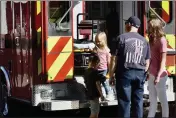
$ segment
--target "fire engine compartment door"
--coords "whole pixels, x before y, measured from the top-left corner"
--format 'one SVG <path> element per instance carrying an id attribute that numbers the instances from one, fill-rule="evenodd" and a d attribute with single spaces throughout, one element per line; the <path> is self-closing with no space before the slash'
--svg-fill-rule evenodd
<path id="1" fill-rule="evenodd" d="M 18 92 L 15 93 L 17 97 L 22 98 L 28 100 L 30 99 L 30 93 L 29 95 L 30 88 L 29 90 L 30 85 L 29 76 L 29 42 L 31 33 L 30 30 L 30 8 L 30 2 L 20 2 L 14 1 L 16 2 L 12 2 L 13 21 L 14 45 L 14 56 L 15 60 L 13 60 L 14 67 L 13 71 L 14 71 L 15 76 L 13 80 L 15 84 L 14 87 L 14 89 L 18 91 Z M 24 94 L 21 94 L 22 93 Z"/>
<path id="2" fill-rule="evenodd" d="M 54 36 L 56 37 L 50 36 L 49 36 L 47 40 L 47 58 L 46 58 L 48 77 L 48 81 L 52 81 L 55 82 L 60 81 L 64 81 L 66 79 L 71 79 L 73 75 L 73 64 L 74 58 L 73 60 L 72 43 L 72 38 L 70 37 L 60 37 Z"/>
<path id="3" fill-rule="evenodd" d="M 15 50 L 14 51 L 15 55 L 14 53 L 15 57 L 14 70 L 15 75 L 14 79 L 16 82 L 14 89 L 18 91 L 20 91 L 21 87 L 22 87 L 21 85 L 23 76 L 22 73 L 22 50 L 21 45 L 22 47 L 21 40 L 22 37 L 21 33 L 22 21 L 21 17 L 22 19 L 21 8 L 21 3 L 19 2 L 13 2 L 13 17 L 14 17 L 13 21 L 14 25 L 13 23 L 14 33 L 14 45 L 15 43 L 14 48 Z M 14 93 L 17 95 L 15 96 L 22 97 L 20 94 L 22 93 L 20 92 L 17 93 Z"/>
<path id="4" fill-rule="evenodd" d="M 72 3 L 68 1 L 49 1 L 47 4 L 48 11 L 46 16 L 48 16 L 48 22 L 47 27 L 48 25 L 48 35 L 46 41 L 47 42 L 46 45 L 46 67 L 48 78 L 48 82 L 55 82 L 64 81 L 65 79 L 69 79 L 73 78 L 73 61 L 74 63 L 73 54 L 73 50 L 72 45 L 73 43 L 71 34 L 69 33 L 71 30 L 70 19 L 71 21 L 71 13 Z M 52 24 L 56 24 L 56 26 L 52 27 L 51 26 Z M 53 33 L 53 31 L 56 32 L 58 33 Z"/>

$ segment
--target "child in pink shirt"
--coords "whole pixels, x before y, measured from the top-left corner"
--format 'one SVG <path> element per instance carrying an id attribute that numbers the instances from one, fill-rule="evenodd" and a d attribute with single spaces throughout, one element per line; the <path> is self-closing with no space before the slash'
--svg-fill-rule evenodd
<path id="1" fill-rule="evenodd" d="M 162 117 L 169 117 L 169 111 L 167 98 L 166 91 L 166 85 L 167 77 L 167 72 L 165 68 L 166 59 L 167 51 L 167 41 L 165 37 L 164 38 L 164 33 L 162 25 L 162 22 L 158 19 L 151 19 L 149 22 L 149 40 L 151 51 L 151 61 L 149 69 L 149 73 L 150 73 L 148 82 L 149 90 L 149 95 L 150 105 L 148 117 L 155 117 L 155 115 L 157 107 L 157 95 L 161 103 L 162 109 Z"/>
<path id="2" fill-rule="evenodd" d="M 109 95 L 110 88 L 109 86 L 107 80 L 106 82 L 106 77 L 108 69 L 110 62 L 110 51 L 107 45 L 107 38 L 105 33 L 103 32 L 101 32 L 97 34 L 95 38 L 95 42 L 96 46 L 94 49 L 94 52 L 97 53 L 98 57 L 99 55 L 100 61 L 100 62 L 97 68 L 98 72 L 104 76 L 104 78 L 102 78 L 101 83 L 102 84 L 104 88 L 106 93 L 106 96 L 108 99 Z"/>

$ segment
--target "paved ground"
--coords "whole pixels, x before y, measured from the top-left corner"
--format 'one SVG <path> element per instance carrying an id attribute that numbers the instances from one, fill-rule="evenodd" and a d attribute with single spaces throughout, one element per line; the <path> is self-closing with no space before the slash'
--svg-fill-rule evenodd
<path id="1" fill-rule="evenodd" d="M 18 102 L 11 101 L 9 110 L 10 112 L 8 116 L 11 117 L 43 117 L 55 117 L 59 118 L 68 117 L 88 117 L 90 112 L 89 113 L 89 109 L 84 109 L 68 111 L 59 111 L 51 112 L 41 111 L 39 108 L 31 107 L 28 105 L 22 104 Z M 109 117 L 107 118 L 113 117 L 117 117 L 117 106 L 113 106 L 111 107 L 101 107 L 100 118 L 103 117 Z M 173 117 L 175 106 L 174 104 L 170 104 L 170 117 Z M 144 109 L 144 116 L 145 118 L 147 117 L 148 109 L 146 106 Z M 161 112 L 158 112 L 156 114 L 156 118 L 161 118 Z M 160 107 L 159 110 L 160 111 Z"/>

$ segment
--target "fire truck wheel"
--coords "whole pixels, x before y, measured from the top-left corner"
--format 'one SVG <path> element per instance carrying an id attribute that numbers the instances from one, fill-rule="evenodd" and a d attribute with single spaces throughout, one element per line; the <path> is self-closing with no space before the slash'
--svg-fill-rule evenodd
<path id="1" fill-rule="evenodd" d="M 7 106 L 6 107 L 7 103 L 7 88 L 5 83 L 1 81 L 0 82 L 0 116 L 3 116 L 8 114 L 4 112 L 8 112 L 5 110 Z"/>

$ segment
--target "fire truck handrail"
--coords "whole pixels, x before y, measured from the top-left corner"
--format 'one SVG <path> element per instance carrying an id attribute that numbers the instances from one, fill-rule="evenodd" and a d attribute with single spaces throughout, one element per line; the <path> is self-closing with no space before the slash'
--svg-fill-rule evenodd
<path id="1" fill-rule="evenodd" d="M 70 7 L 69 8 L 62 17 L 58 24 L 59 28 L 62 30 L 69 30 L 71 28 L 63 28 L 61 25 L 61 23 L 68 13 L 71 9 L 73 5 L 72 1 L 70 1 Z"/>
<path id="2" fill-rule="evenodd" d="M 54 12 L 50 18 L 52 18 L 60 8 L 57 8 Z"/>
<path id="3" fill-rule="evenodd" d="M 149 0 L 149 9 L 161 20 L 164 24 L 163 28 L 167 27 L 166 26 L 166 22 L 155 12 L 155 10 L 151 7 L 150 2 Z"/>

